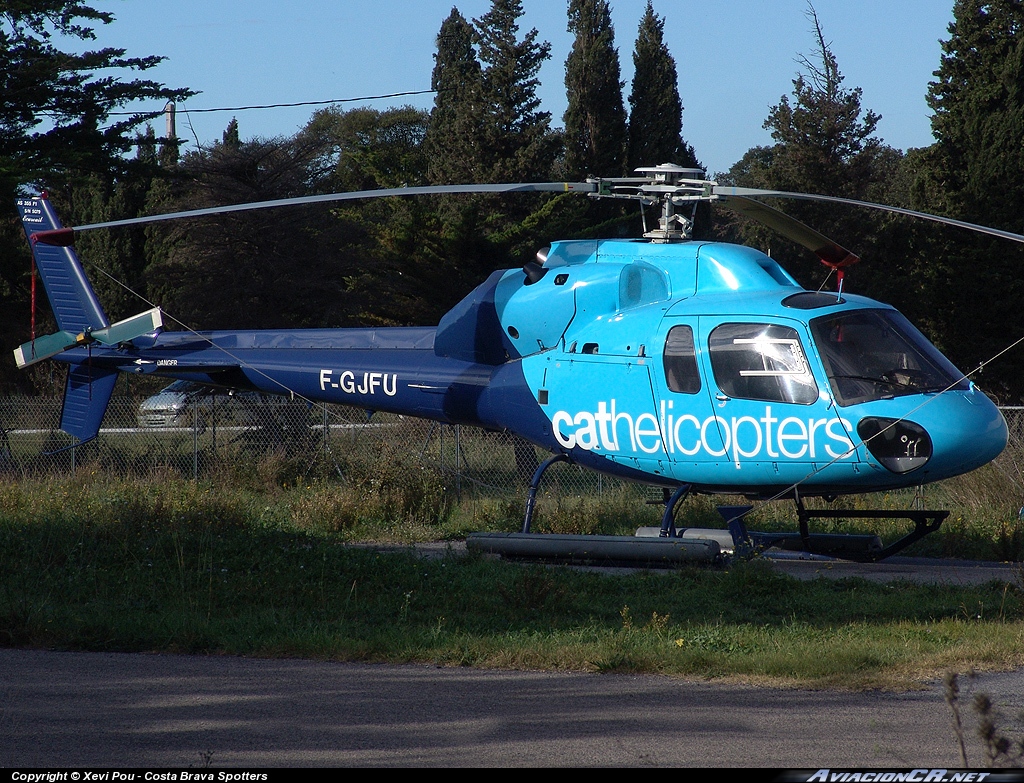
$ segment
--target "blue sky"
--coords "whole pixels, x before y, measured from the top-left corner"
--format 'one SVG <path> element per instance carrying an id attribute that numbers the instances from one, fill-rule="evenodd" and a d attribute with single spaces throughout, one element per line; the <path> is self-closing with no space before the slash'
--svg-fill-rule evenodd
<path id="1" fill-rule="evenodd" d="M 146 75 L 170 86 L 202 91 L 179 108 L 185 110 L 337 99 L 429 89 L 436 33 L 454 3 L 467 18 L 479 17 L 489 9 L 491 0 L 204 0 L 95 0 L 94 7 L 113 12 L 117 21 L 98 30 L 98 45 L 125 48 L 129 56 L 162 55 L 168 59 Z M 813 55 L 815 46 L 805 0 L 654 0 L 655 10 L 666 19 L 666 41 L 677 62 L 684 113 L 684 136 L 711 172 L 727 169 L 752 146 L 771 142 L 762 125 L 770 107 L 791 91 L 799 54 Z M 863 89 L 863 106 L 883 115 L 877 132 L 888 144 L 903 149 L 932 143 L 925 91 L 940 60 L 940 39 L 946 38 L 953 0 L 816 0 L 814 5 L 848 87 Z M 525 0 L 521 33 L 536 26 L 541 40 L 550 41 L 552 56 L 541 71 L 540 98 L 558 126 L 565 108 L 564 63 L 573 42 L 566 30 L 565 0 Z M 219 139 L 232 116 L 238 116 L 242 138 L 292 135 L 309 119 L 314 107 L 178 115 L 178 134 L 192 147 Z M 611 0 L 617 42 L 627 95 L 632 73 L 632 49 L 646 0 Z M 383 108 L 403 102 L 429 109 L 431 95 L 345 104 Z"/>

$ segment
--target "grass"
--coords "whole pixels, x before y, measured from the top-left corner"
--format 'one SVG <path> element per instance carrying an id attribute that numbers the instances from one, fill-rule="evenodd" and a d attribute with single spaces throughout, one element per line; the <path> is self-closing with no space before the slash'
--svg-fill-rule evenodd
<path id="1" fill-rule="evenodd" d="M 655 673 L 817 687 L 906 688 L 947 671 L 1024 666 L 1024 593 L 1018 583 L 963 588 L 850 580 L 801 582 L 777 573 L 758 560 L 725 570 L 699 569 L 619 575 L 514 564 L 456 555 L 431 560 L 354 545 L 355 541 L 453 540 L 474 529 L 515 529 L 521 507 L 498 501 L 454 504 L 437 475 L 402 467 L 403 484 L 371 473 L 351 476 L 349 485 L 282 481 L 281 465 L 263 464 L 226 490 L 217 483 L 194 483 L 169 476 L 116 480 L 82 469 L 74 480 L 25 480 L 0 484 L 0 645 L 65 649 L 186 652 L 529 669 Z M 545 501 L 549 528 L 592 521 L 596 510 L 581 500 Z M 614 497 L 596 527 L 624 525 L 615 515 L 636 509 L 636 497 Z"/>

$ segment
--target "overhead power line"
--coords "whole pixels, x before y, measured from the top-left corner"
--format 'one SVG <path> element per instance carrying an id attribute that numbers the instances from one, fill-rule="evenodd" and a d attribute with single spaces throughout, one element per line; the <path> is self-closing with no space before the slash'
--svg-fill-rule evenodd
<path id="1" fill-rule="evenodd" d="M 391 98 L 427 94 L 436 92 L 427 88 L 426 90 L 406 91 L 387 94 L 364 96 L 351 98 L 271 104 L 191 109 L 178 106 L 178 112 L 185 113 L 238 112 L 248 110 L 282 108 L 329 105 L 339 103 L 355 102 Z M 139 111 L 129 112 L 123 111 L 121 112 L 109 112 L 109 116 L 129 116 L 148 113 Z"/>

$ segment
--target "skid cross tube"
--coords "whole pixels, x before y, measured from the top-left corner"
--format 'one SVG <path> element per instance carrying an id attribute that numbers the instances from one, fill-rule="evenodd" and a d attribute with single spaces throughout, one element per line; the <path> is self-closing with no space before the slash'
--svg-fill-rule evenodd
<path id="1" fill-rule="evenodd" d="M 677 537 L 677 530 L 674 523 L 675 513 L 676 508 L 688 495 L 691 488 L 691 484 L 684 484 L 679 486 L 671 496 L 671 497 L 665 500 L 665 510 L 663 516 L 659 537 L 664 538 L 673 538 Z"/>
<path id="2" fill-rule="evenodd" d="M 567 455 L 563 454 L 556 454 L 540 465 L 535 472 L 532 478 L 528 492 L 524 520 L 521 533 L 531 533 L 530 529 L 535 508 L 536 496 L 540 481 L 543 475 L 549 467 L 557 462 L 568 461 Z"/>

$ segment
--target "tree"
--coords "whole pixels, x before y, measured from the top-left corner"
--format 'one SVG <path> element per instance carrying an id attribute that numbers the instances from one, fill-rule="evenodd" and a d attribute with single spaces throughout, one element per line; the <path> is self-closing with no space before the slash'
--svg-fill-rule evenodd
<path id="1" fill-rule="evenodd" d="M 942 58 L 928 91 L 935 144 L 914 156 L 913 207 L 1016 232 L 1024 232 L 1024 183 L 1020 174 L 1024 167 L 1024 5 L 1018 0 L 956 0 L 948 39 L 942 42 Z M 960 367 L 972 368 L 994 356 L 1024 330 L 1024 314 L 1016 304 L 1024 293 L 1020 271 L 1024 262 L 1024 252 L 1019 246 L 975 234 L 935 230 L 929 246 L 938 307 L 935 317 L 941 344 Z M 1004 357 L 974 378 L 1009 401 L 1024 397 L 1024 360 L 1018 351 Z"/>
<path id="2" fill-rule="evenodd" d="M 4 4 L 0 22 L 0 212 L 11 219 L 1 221 L 3 236 L 0 245 L 0 334 L 4 335 L 0 349 L 9 358 L 9 349 L 28 338 L 29 264 L 27 249 L 14 213 L 14 195 L 25 186 L 46 187 L 56 196 L 68 194 L 69 182 L 114 193 L 116 183 L 134 181 L 140 167 L 153 163 L 145 157 L 124 155 L 136 144 L 137 131 L 154 113 L 114 113 L 142 99 L 179 100 L 195 93 L 184 89 L 170 89 L 152 80 L 123 78 L 123 73 L 145 71 L 157 65 L 163 57 L 126 57 L 123 49 L 107 48 L 76 53 L 58 48 L 60 40 L 93 41 L 95 25 L 113 23 L 114 15 L 93 9 L 82 0 L 35 0 Z M 8 358 L 0 382 L 21 383 L 26 376 L 16 373 Z M 126 205 L 135 195 L 123 194 Z"/>
<path id="3" fill-rule="evenodd" d="M 682 139 L 682 104 L 678 90 L 678 78 L 675 62 L 663 40 L 664 20 L 656 15 L 649 0 L 640 24 L 633 56 L 635 71 L 628 100 L 630 107 L 628 134 L 627 164 L 629 169 L 666 163 L 675 163 L 682 166 L 700 167 L 693 148 Z"/>
<path id="4" fill-rule="evenodd" d="M 722 179 L 735 185 L 836 196 L 873 201 L 886 201 L 886 190 L 902 157 L 899 152 L 888 147 L 874 134 L 880 117 L 875 112 L 861 110 L 861 89 L 846 89 L 835 57 L 826 41 L 818 18 L 812 6 L 808 12 L 815 43 L 814 56 L 799 58 L 803 69 L 794 80 L 792 98 L 783 95 L 764 123 L 776 144 L 751 149 Z M 885 219 L 829 204 L 786 201 L 784 210 L 863 256 L 875 245 Z M 818 288 L 827 272 L 807 251 L 799 248 L 788 265 L 796 278 L 809 287 Z M 743 221 L 733 225 L 743 240 L 770 250 L 787 243 L 761 227 Z"/>
<path id="5" fill-rule="evenodd" d="M 817 192 L 856 198 L 870 181 L 875 160 L 883 142 L 874 135 L 881 116 L 871 111 L 862 112 L 860 88 L 845 90 L 836 59 L 824 37 L 816 12 L 811 7 L 807 14 L 813 24 L 816 48 L 815 58 L 801 57 L 800 61 L 805 71 L 794 80 L 793 104 L 786 95 L 770 111 L 763 127 L 770 130 L 776 145 L 771 176 L 779 189 L 789 190 L 815 188 Z"/>
<path id="6" fill-rule="evenodd" d="M 957 0 L 954 6 L 954 20 L 949 27 L 950 38 L 942 43 L 941 63 L 928 90 L 928 103 L 933 110 L 932 127 L 936 142 L 934 164 L 941 168 L 947 203 L 936 205 L 967 220 L 982 219 L 1010 231 L 1024 231 L 1024 182 L 1019 175 L 1024 168 L 1024 6 L 1017 0 Z"/>
<path id="7" fill-rule="evenodd" d="M 442 24 L 437 39 L 437 51 L 430 85 L 435 92 L 434 107 L 431 112 L 425 143 L 428 159 L 427 177 L 432 184 L 454 184 L 478 181 L 480 173 L 480 153 L 483 100 L 482 70 L 474 48 L 475 31 L 457 9 L 453 8 L 451 13 Z"/>
<path id="8" fill-rule="evenodd" d="M 147 285 L 166 310 L 193 327 L 244 328 L 284 328 L 350 325 L 358 307 L 347 291 L 345 277 L 358 269 L 358 255 L 352 251 L 353 235 L 348 221 L 336 218 L 327 207 L 308 206 L 233 213 L 192 220 L 171 221 L 152 227 L 162 233 L 166 248 L 165 255 L 146 269 Z M 186 155 L 180 167 L 189 177 L 179 186 L 175 201 L 164 205 L 171 210 L 285 198 L 319 192 L 326 175 L 322 162 L 328 158 L 322 139 L 312 134 L 300 134 L 292 139 L 252 140 L 237 145 L 217 143 L 208 151 Z"/>
<path id="9" fill-rule="evenodd" d="M 318 138 L 328 156 L 321 164 L 325 174 L 330 171 L 326 185 L 337 190 L 364 190 L 426 184 L 428 162 L 425 152 L 425 140 L 429 125 L 428 113 L 409 106 L 380 110 L 364 107 L 343 111 L 332 108 L 316 112 L 300 135 Z"/>
<path id="10" fill-rule="evenodd" d="M 346 298 L 360 305 L 357 321 L 369 325 L 421 324 L 435 321 L 456 301 L 452 297 L 462 292 L 450 283 L 458 262 L 445 259 L 436 216 L 440 198 L 393 198 L 352 202 L 335 207 L 333 214 L 345 222 L 348 252 L 361 261 L 346 278 Z M 430 124 L 426 112 L 408 106 L 379 111 L 363 107 L 343 112 L 332 109 L 318 112 L 302 132 L 321 139 L 326 153 L 325 168 L 330 170 L 324 185 L 332 190 L 352 191 L 425 184 L 429 165 L 425 151 Z"/>
<path id="11" fill-rule="evenodd" d="M 241 145 L 241 141 L 239 131 L 239 126 L 237 118 L 232 118 L 222 136 L 222 144 L 233 149 L 238 149 Z"/>
<path id="12" fill-rule="evenodd" d="M 614 45 L 614 32 L 607 0 L 569 0 L 568 31 L 575 34 L 573 47 L 565 65 L 568 106 L 564 116 L 565 130 L 565 176 L 572 181 L 589 175 L 604 176 L 617 176 L 623 173 L 626 129 L 618 55 Z"/>
<path id="13" fill-rule="evenodd" d="M 559 148 L 559 141 L 550 131 L 550 113 L 539 111 L 540 101 L 535 92 L 540 80 L 536 78 L 542 64 L 550 55 L 550 43 L 537 43 L 538 31 L 533 29 L 520 40 L 518 20 L 523 14 L 521 0 L 492 0 L 492 10 L 473 22 L 476 28 L 479 58 L 483 65 L 482 80 L 483 115 L 482 144 L 479 154 L 481 181 L 524 181 L 548 177 Z"/>
<path id="14" fill-rule="evenodd" d="M 134 113 L 110 119 L 114 111 L 141 99 L 180 100 L 195 93 L 184 89 L 169 89 L 154 81 L 141 79 L 123 80 L 116 72 L 150 70 L 162 61 L 160 56 L 126 57 L 124 49 L 106 48 L 78 54 L 59 50 L 53 40 L 57 36 L 89 42 L 96 37 L 91 25 L 112 23 L 114 15 L 92 9 L 79 0 L 34 0 L 30 3 L 7 3 L 0 21 L 0 181 L 4 192 L 11 194 L 18 186 L 64 178 L 75 172 L 105 172 L 123 167 L 123 154 L 133 146 L 135 130 L 156 113 Z"/>
<path id="15" fill-rule="evenodd" d="M 428 180 L 440 184 L 550 180 L 562 139 L 550 129 L 550 113 L 540 111 L 537 74 L 543 61 L 549 57 L 550 45 L 538 42 L 535 29 L 520 38 L 518 20 L 523 14 L 520 0 L 492 0 L 490 11 L 469 25 L 455 8 L 441 26 L 432 82 L 437 93 L 425 142 L 428 156 Z M 439 198 L 434 204 L 440 225 L 422 226 L 429 233 L 415 236 L 416 248 L 424 248 L 423 260 L 448 257 L 449 280 L 475 284 L 497 266 L 523 262 L 509 257 L 518 255 L 529 244 L 531 258 L 537 247 L 532 239 L 523 239 L 534 212 L 541 209 L 547 200 L 541 196 L 522 195 L 513 199 L 473 195 L 456 195 Z"/>

